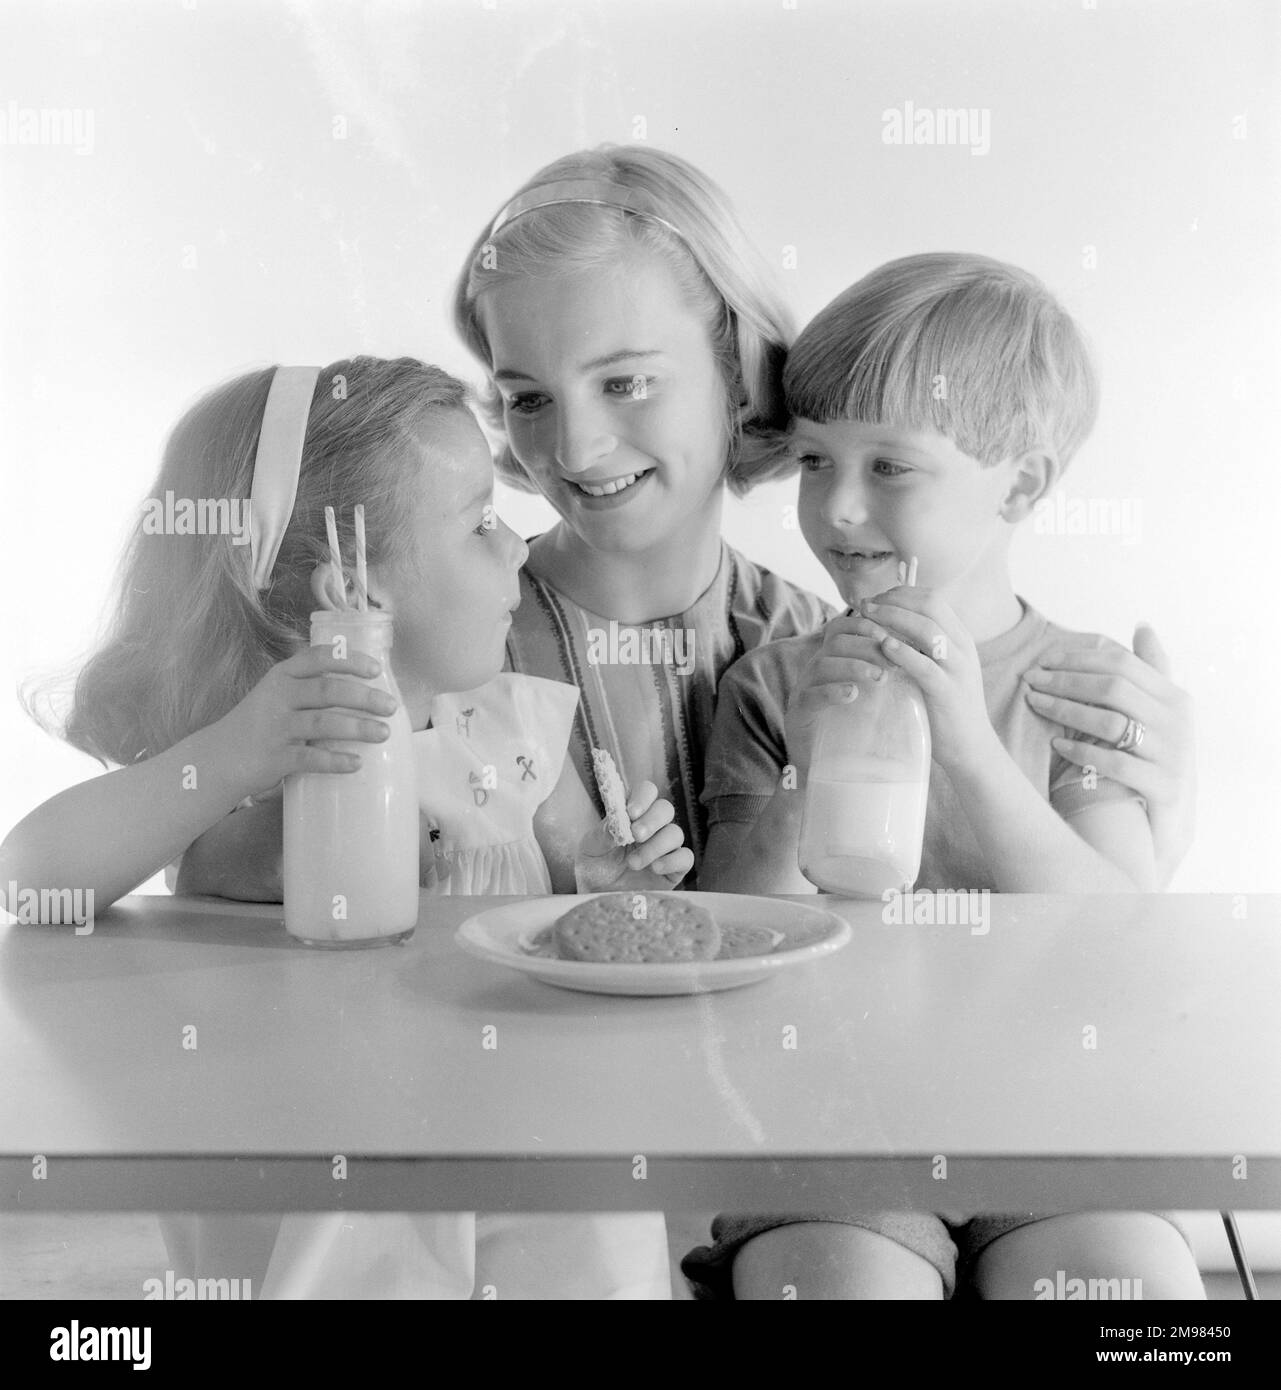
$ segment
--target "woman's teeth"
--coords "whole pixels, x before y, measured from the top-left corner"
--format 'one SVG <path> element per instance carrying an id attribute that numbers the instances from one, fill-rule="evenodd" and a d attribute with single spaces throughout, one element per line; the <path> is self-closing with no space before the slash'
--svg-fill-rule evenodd
<path id="1" fill-rule="evenodd" d="M 584 483 L 575 483 L 575 486 L 588 495 L 594 497 L 602 497 L 619 492 L 632 485 L 645 476 L 652 470 L 643 471 L 612 480 L 604 484 L 598 485 L 591 485 Z"/>

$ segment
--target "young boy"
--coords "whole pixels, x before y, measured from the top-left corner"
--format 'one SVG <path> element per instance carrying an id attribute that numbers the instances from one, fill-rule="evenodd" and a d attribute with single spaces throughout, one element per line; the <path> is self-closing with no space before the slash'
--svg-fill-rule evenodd
<path id="1" fill-rule="evenodd" d="M 742 892 L 814 892 L 797 867 L 800 825 L 817 715 L 892 668 L 916 681 L 928 711 L 934 751 L 918 888 L 1041 893 L 1155 891 L 1152 839 L 1138 794 L 1063 759 L 1052 697 L 1024 698 L 1023 679 L 1035 680 L 1037 659 L 1069 637 L 1014 594 L 1007 561 L 1014 531 L 1055 484 L 1095 421 L 1098 389 L 1088 352 L 1073 322 L 1037 279 L 1013 267 L 976 255 L 930 253 L 883 265 L 832 302 L 803 332 L 789 355 L 784 384 L 801 471 L 798 512 L 802 533 L 837 585 L 848 611 L 819 632 L 766 645 L 741 658 L 721 683 L 703 793 L 710 829 L 702 886 Z M 924 1213 L 852 1214 L 838 1221 L 800 1217 L 717 1218 L 714 1247 L 686 1256 L 685 1271 L 710 1297 L 776 1297 L 789 1284 L 803 1297 L 935 1298 L 952 1294 L 958 1277 L 982 1297 L 1028 1298 L 1046 1268 L 1082 1277 L 1141 1277 L 1145 1298 L 1205 1297 L 1194 1260 L 1178 1227 L 1153 1213 L 940 1218 Z M 917 584 L 898 583 L 899 565 L 917 560 Z"/>

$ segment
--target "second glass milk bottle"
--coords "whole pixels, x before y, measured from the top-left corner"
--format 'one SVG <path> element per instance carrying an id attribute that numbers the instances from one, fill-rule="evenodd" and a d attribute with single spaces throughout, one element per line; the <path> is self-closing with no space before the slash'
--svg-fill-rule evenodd
<path id="1" fill-rule="evenodd" d="M 827 707 L 819 715 L 805 796 L 799 852 L 800 871 L 823 891 L 847 896 L 882 897 L 887 890 L 910 891 L 919 874 L 931 763 L 931 736 L 925 705 L 915 682 L 896 670 L 886 669 L 879 680 L 861 682 L 852 701 Z"/>

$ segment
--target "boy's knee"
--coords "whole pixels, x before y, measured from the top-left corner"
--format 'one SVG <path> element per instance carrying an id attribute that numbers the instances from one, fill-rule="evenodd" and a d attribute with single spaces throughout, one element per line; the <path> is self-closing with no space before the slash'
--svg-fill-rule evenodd
<path id="1" fill-rule="evenodd" d="M 975 1264 L 973 1283 L 980 1298 L 991 1300 L 1074 1299 L 1150 1301 L 1205 1298 L 1205 1291 L 1192 1252 L 1175 1225 L 1152 1213 L 1129 1212 L 1121 1213 L 1085 1213 L 1052 1217 L 1005 1233 L 984 1250 Z"/>
<path id="2" fill-rule="evenodd" d="M 819 1221 L 790 1224 L 767 1231 L 748 1240 L 735 1256 L 732 1272 L 735 1299 L 941 1300 L 944 1294 L 941 1273 L 921 1256 L 880 1233 L 840 1223 Z"/>

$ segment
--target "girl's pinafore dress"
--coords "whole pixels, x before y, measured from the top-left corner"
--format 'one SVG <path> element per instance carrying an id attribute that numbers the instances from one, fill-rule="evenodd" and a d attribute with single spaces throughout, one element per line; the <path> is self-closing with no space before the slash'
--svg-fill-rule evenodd
<path id="1" fill-rule="evenodd" d="M 588 1214 L 358 1213 L 292 1213 L 283 1215 L 260 1298 L 370 1298 L 671 1299 L 670 1263 L 664 1218 L 658 1213 Z M 577 687 L 537 677 L 505 672 L 478 690 L 437 696 L 431 706 L 431 727 L 413 734 L 420 802 L 420 862 L 424 889 L 443 894 L 544 896 L 552 891 L 547 864 L 534 833 L 534 815 L 560 778 L 579 701 Z M 548 1104 L 554 1103 L 555 1081 L 549 1077 Z"/>

